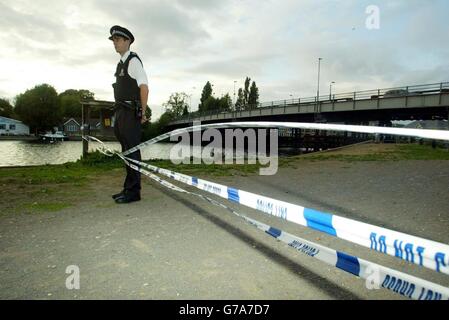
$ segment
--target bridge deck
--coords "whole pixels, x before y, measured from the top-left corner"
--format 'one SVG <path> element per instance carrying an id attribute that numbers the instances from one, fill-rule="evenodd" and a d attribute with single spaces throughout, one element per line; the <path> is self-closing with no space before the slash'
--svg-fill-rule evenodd
<path id="1" fill-rule="evenodd" d="M 199 116 L 192 116 L 172 122 L 170 125 L 184 125 L 196 121 L 200 121 L 204 122 L 221 120 L 225 122 L 242 119 L 250 119 L 255 118 L 259 119 L 276 117 L 281 116 L 308 115 L 313 115 L 318 110 L 324 114 L 348 112 L 356 114 L 362 112 L 376 111 L 379 114 L 393 111 L 406 113 L 412 109 L 416 112 L 426 112 L 425 109 L 440 109 L 436 113 L 447 114 L 447 109 L 449 106 L 449 93 L 434 93 L 436 94 L 418 95 L 412 95 L 403 97 L 375 98 L 355 100 L 347 100 L 343 101 L 337 100 L 320 101 L 318 108 L 315 102 L 299 103 L 294 103 L 286 101 L 284 105 L 277 105 L 261 107 L 251 110 L 228 112 L 222 112 Z"/>

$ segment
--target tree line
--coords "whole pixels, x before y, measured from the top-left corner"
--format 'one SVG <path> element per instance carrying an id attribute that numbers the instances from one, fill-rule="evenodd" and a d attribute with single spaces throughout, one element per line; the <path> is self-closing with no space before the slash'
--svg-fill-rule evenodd
<path id="1" fill-rule="evenodd" d="M 251 82 L 251 78 L 246 77 L 244 85 L 244 88 L 239 88 L 237 98 L 234 104 L 233 103 L 229 93 L 220 98 L 214 98 L 213 93 L 212 84 L 208 81 L 204 87 L 202 93 L 198 110 L 199 113 L 202 113 L 212 111 L 235 111 L 248 110 L 257 108 L 259 101 L 259 90 L 257 86 L 255 81 Z"/>
<path id="2" fill-rule="evenodd" d="M 0 116 L 17 119 L 30 127 L 30 132 L 39 133 L 47 131 L 60 124 L 63 119 L 72 118 L 81 118 L 82 113 L 80 100 L 95 100 L 95 95 L 92 91 L 70 89 L 58 94 L 55 88 L 48 84 L 41 84 L 18 95 L 15 99 L 14 107 L 7 99 L 0 99 Z M 244 87 L 238 89 L 238 96 L 234 104 L 229 93 L 219 98 L 215 97 L 212 89 L 213 85 L 208 81 L 203 88 L 198 110 L 192 113 L 190 109 L 189 96 L 183 92 L 175 92 L 169 97 L 168 101 L 163 104 L 164 112 L 157 121 L 143 125 L 143 137 L 148 139 L 163 133 L 170 122 L 188 115 L 197 113 L 248 110 L 256 108 L 259 103 L 259 91 L 254 80 L 250 86 L 251 79 L 246 77 Z M 91 118 L 99 118 L 99 111 L 92 110 Z M 147 118 L 151 118 L 151 109 L 147 108 Z"/>
<path id="3" fill-rule="evenodd" d="M 41 84 L 16 96 L 14 106 L 6 99 L 0 99 L 0 116 L 21 120 L 25 124 L 30 127 L 30 132 L 38 133 L 47 131 L 60 124 L 63 119 L 68 118 L 81 118 L 82 114 L 80 100 L 94 100 L 94 94 L 88 90 L 78 90 L 70 89 L 58 94 L 55 88 L 48 84 Z M 98 116 L 93 111 L 92 117 Z"/>
<path id="4" fill-rule="evenodd" d="M 198 111 L 193 112 L 190 110 L 189 95 L 183 92 L 175 92 L 169 97 L 168 101 L 163 104 L 164 112 L 158 120 L 154 122 L 143 125 L 143 135 L 142 139 L 148 140 L 168 131 L 167 127 L 169 123 L 188 115 L 194 116 L 210 112 L 222 112 L 248 110 L 257 108 L 259 104 L 259 90 L 254 80 L 250 86 L 251 79 L 247 76 L 244 84 L 244 88 L 239 88 L 238 92 L 238 96 L 234 104 L 228 93 L 219 98 L 215 97 L 213 91 L 213 86 L 208 80 L 203 88 L 199 105 L 198 106 Z"/>

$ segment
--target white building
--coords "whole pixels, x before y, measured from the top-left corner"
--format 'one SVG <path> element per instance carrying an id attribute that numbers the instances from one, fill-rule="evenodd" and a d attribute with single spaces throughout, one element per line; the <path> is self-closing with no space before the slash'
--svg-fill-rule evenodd
<path id="1" fill-rule="evenodd" d="M 29 127 L 20 121 L 13 119 L 0 116 L 0 135 L 29 135 L 30 133 Z"/>

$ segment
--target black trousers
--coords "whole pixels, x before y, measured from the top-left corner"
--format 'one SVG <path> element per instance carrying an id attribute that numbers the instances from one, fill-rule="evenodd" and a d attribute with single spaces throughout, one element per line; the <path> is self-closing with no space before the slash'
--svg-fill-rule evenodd
<path id="1" fill-rule="evenodd" d="M 125 107 L 118 107 L 115 112 L 115 117 L 114 132 L 116 137 L 120 143 L 122 148 L 122 152 L 123 152 L 141 143 L 141 119 L 137 117 L 136 112 L 132 109 Z M 126 194 L 131 196 L 140 195 L 141 185 L 141 176 L 139 172 L 125 165 L 126 169 L 126 176 L 123 187 Z M 139 150 L 126 156 L 129 158 L 136 160 L 141 161 L 141 154 Z"/>

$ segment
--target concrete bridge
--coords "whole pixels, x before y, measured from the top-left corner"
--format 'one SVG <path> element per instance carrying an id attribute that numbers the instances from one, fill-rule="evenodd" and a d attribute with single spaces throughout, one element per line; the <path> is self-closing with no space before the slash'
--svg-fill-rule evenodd
<path id="1" fill-rule="evenodd" d="M 419 120 L 448 119 L 449 101 L 449 82 L 442 83 L 370 90 L 324 96 L 283 100 L 267 102 L 252 106 L 246 110 L 194 112 L 185 117 L 170 123 L 171 129 L 189 126 L 195 121 L 200 121 L 204 123 L 209 123 L 239 121 L 289 121 L 312 122 L 325 122 L 353 124 L 369 124 L 373 122 L 378 125 L 387 125 L 393 120 Z"/>
<path id="2" fill-rule="evenodd" d="M 315 97 L 293 99 L 267 102 L 252 106 L 244 110 L 221 111 L 215 110 L 201 113 L 197 111 L 170 123 L 166 129 L 170 130 L 190 126 L 196 121 L 200 121 L 204 124 L 210 123 L 244 121 L 281 121 L 304 122 L 322 122 L 365 125 L 392 126 L 391 121 L 396 120 L 419 120 L 448 119 L 449 111 L 449 81 L 440 83 L 361 91 L 349 93 L 345 93 Z M 285 129 L 279 131 L 279 142 L 281 146 L 292 146 L 298 149 L 315 150 L 326 149 L 366 140 L 370 138 L 369 134 L 355 133 L 329 133 L 325 131 L 313 130 Z M 100 120 L 105 117 L 112 116 L 114 103 L 107 101 L 83 101 L 83 124 L 89 119 L 90 109 L 100 109 Z M 87 154 L 88 146 L 87 141 L 83 141 L 83 154 Z M 83 126 L 85 134 L 89 134 L 89 126 Z M 382 136 L 382 139 L 389 140 L 394 138 Z"/>

